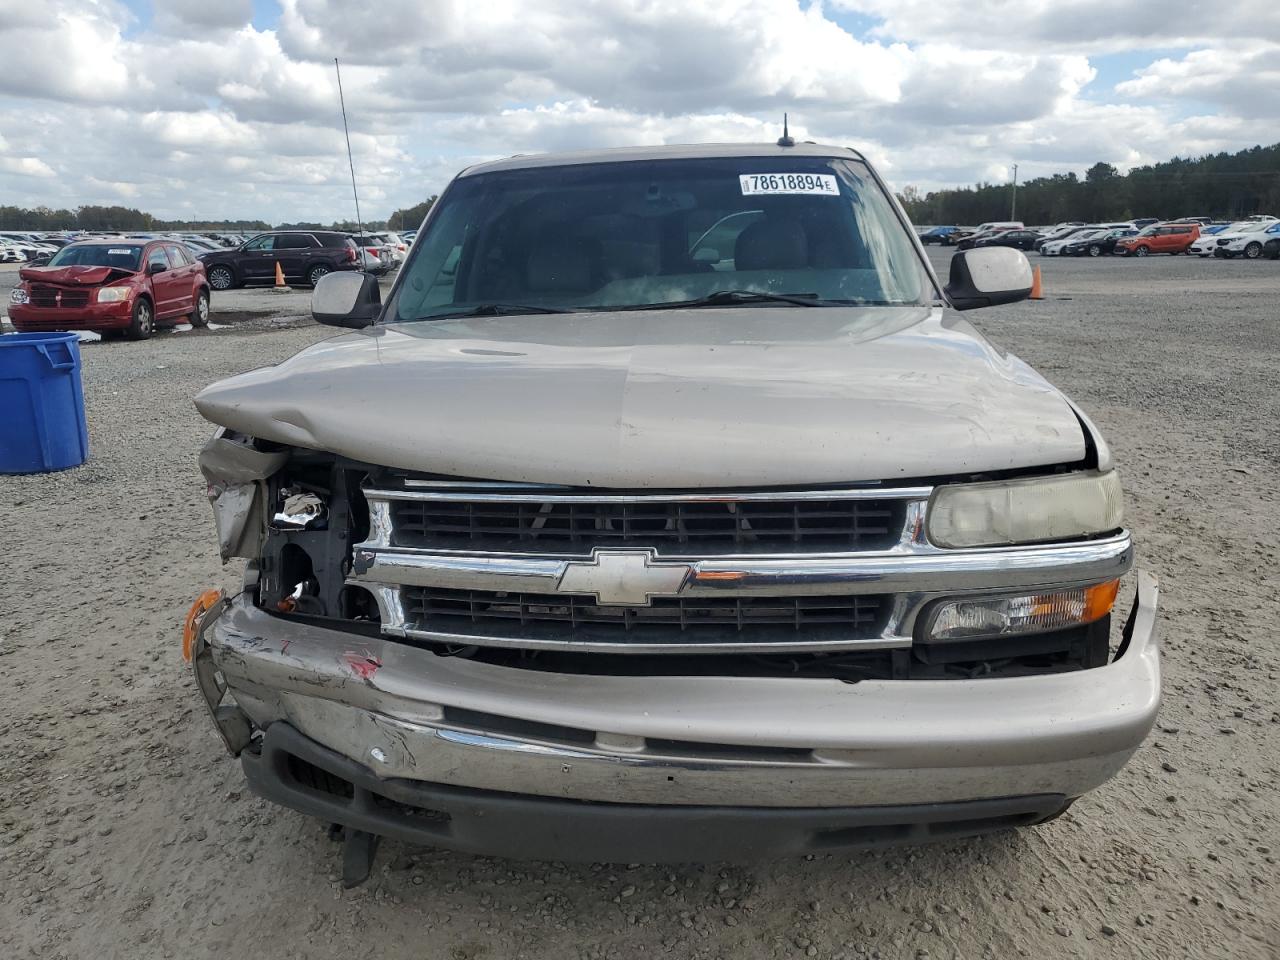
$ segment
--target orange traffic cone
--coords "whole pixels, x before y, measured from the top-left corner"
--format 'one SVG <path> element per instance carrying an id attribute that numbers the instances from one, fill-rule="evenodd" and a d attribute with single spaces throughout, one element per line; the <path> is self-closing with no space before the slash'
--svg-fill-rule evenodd
<path id="1" fill-rule="evenodd" d="M 1043 300 L 1041 268 L 1038 265 L 1033 268 L 1033 282 L 1029 299 L 1036 300 Z"/>
<path id="2" fill-rule="evenodd" d="M 278 288 L 286 286 L 285 280 L 281 266 L 277 260 L 275 267 L 275 286 Z"/>

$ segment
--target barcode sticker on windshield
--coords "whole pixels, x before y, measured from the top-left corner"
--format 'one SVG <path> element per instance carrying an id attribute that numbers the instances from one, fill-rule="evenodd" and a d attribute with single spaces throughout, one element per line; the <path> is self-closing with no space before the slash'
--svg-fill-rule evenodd
<path id="1" fill-rule="evenodd" d="M 758 174 L 740 175 L 740 186 L 742 195 L 774 194 L 810 194 L 838 196 L 839 192 L 835 176 L 825 174 L 787 173 L 764 173 Z"/>
<path id="2" fill-rule="evenodd" d="M 132 248 L 110 248 L 108 251 L 108 255 L 129 255 L 135 252 Z"/>

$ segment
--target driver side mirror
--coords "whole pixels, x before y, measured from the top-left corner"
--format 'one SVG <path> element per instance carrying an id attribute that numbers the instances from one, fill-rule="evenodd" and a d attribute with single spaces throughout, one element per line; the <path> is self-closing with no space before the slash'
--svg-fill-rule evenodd
<path id="1" fill-rule="evenodd" d="M 369 326 L 379 315 L 382 307 L 380 291 L 377 279 L 369 274 L 351 271 L 327 273 L 315 285 L 312 296 L 312 316 L 319 323 L 334 326 L 359 329 Z"/>
<path id="2" fill-rule="evenodd" d="M 1019 250 L 1007 247 L 980 247 L 957 252 L 951 260 L 949 281 L 943 291 L 956 310 L 965 310 L 1016 302 L 1027 298 L 1031 292 L 1033 281 L 1031 267 L 1025 255 Z"/>
<path id="3" fill-rule="evenodd" d="M 147 271 L 148 275 L 155 275 L 164 272 L 168 269 L 165 264 L 157 262 L 152 262 L 148 264 Z"/>

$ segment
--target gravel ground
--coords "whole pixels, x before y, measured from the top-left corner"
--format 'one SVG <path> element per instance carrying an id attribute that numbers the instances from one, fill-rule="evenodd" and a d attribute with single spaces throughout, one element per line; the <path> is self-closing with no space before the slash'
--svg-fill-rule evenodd
<path id="1" fill-rule="evenodd" d="M 1280 462 L 1278 264 L 1162 258 L 1140 261 L 1046 261 L 1046 300 L 973 314 L 984 330 L 1028 360 L 1082 403 L 1112 442 L 1123 469 L 1141 564 L 1160 574 L 1167 696 L 1158 729 L 1122 774 L 1051 825 L 1014 834 L 891 851 L 731 867 L 520 864 L 384 843 L 370 884 L 344 893 L 337 884 L 338 852 L 318 822 L 259 801 L 246 791 L 238 765 L 222 753 L 178 657 L 178 623 L 194 595 L 209 585 L 236 586 L 238 567 L 221 568 L 194 456 L 210 430 L 189 403 L 194 390 L 215 379 L 282 358 L 330 333 L 309 324 L 247 323 L 227 330 L 87 345 L 82 352 L 93 456 L 86 466 L 56 475 L 0 479 L 7 577 L 0 595 L 0 722 L 8 747 L 0 756 L 0 957 L 172 957 L 584 958 L 1013 957 L 1276 958 L 1280 935 L 1277 659 L 1277 501 L 1273 479 Z"/>

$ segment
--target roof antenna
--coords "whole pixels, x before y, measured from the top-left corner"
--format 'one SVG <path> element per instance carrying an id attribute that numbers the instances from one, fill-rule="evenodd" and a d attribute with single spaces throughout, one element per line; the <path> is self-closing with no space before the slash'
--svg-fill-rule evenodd
<path id="1" fill-rule="evenodd" d="M 779 147 L 790 147 L 795 146 L 795 140 L 789 135 L 788 124 L 788 116 L 784 111 L 784 128 L 783 135 L 776 142 Z"/>

